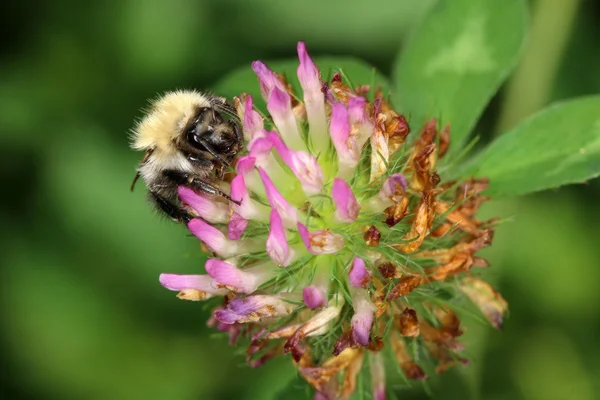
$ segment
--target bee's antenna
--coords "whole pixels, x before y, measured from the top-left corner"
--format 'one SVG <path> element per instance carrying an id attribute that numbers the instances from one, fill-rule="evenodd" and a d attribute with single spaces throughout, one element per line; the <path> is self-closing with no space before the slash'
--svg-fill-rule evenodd
<path id="1" fill-rule="evenodd" d="M 148 159 L 154 150 L 153 148 L 148 150 L 147 150 L 142 159 L 140 163 L 140 166 L 144 164 Z M 138 169 L 130 187 L 130 191 L 133 192 L 135 185 L 140 176 L 140 173 Z"/>
<path id="2" fill-rule="evenodd" d="M 130 187 L 130 191 L 133 192 L 134 190 L 135 185 L 140 176 L 140 174 L 141 173 L 137 172 L 132 182 Z"/>

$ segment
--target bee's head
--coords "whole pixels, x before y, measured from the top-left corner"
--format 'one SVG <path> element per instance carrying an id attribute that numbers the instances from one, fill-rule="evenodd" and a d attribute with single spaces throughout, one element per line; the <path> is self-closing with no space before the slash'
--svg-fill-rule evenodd
<path id="1" fill-rule="evenodd" d="M 212 98 L 195 91 L 177 91 L 168 93 L 154 102 L 146 116 L 136 125 L 132 136 L 134 149 L 147 151 L 151 150 L 156 157 L 172 157 L 179 152 L 196 157 L 228 163 L 232 160 L 236 153 L 241 150 L 242 138 L 234 111 L 222 98 Z"/>
<path id="2" fill-rule="evenodd" d="M 178 148 L 185 153 L 189 153 L 193 155 L 202 156 L 207 159 L 219 160 L 222 164 L 229 164 L 242 147 L 242 136 L 236 120 L 232 119 L 226 119 L 222 113 L 223 109 L 218 105 L 212 104 L 207 107 L 199 107 L 182 130 L 177 142 Z"/>

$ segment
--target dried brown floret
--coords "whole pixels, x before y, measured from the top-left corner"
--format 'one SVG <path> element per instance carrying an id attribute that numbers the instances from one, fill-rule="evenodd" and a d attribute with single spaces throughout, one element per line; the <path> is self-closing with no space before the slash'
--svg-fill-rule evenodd
<path id="1" fill-rule="evenodd" d="M 470 277 L 464 277 L 461 281 L 459 285 L 460 290 L 464 292 L 478 307 L 494 327 L 498 329 L 502 328 L 503 322 L 503 317 L 508 308 L 508 304 L 505 299 L 486 282 L 476 278 Z"/>

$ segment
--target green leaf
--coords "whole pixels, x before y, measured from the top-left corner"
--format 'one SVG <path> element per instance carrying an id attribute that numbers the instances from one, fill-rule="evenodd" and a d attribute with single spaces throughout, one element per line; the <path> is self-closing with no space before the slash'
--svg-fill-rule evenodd
<path id="1" fill-rule="evenodd" d="M 580 183 L 600 175 L 600 96 L 590 96 L 556 104 L 534 115 L 497 139 L 479 154 L 468 169 L 470 175 L 490 178 L 490 187 L 486 193 L 495 196 L 513 196 L 556 187 L 572 183 Z"/>
<path id="2" fill-rule="evenodd" d="M 329 81 L 335 72 L 340 72 L 343 78 L 347 78 L 352 86 L 370 85 L 374 88 L 381 87 L 384 93 L 389 93 L 390 85 L 387 79 L 366 62 L 350 57 L 323 57 L 313 57 L 316 65 L 320 68 L 323 80 Z M 265 103 L 261 96 L 258 78 L 249 65 L 232 71 L 213 87 L 213 91 L 221 96 L 228 97 L 238 96 L 244 92 L 252 95 L 255 103 L 259 109 L 266 110 Z M 272 70 L 279 74 L 284 74 L 287 80 L 292 86 L 296 95 L 301 96 L 302 92 L 297 77 L 297 69 L 300 62 L 296 59 L 265 62 Z"/>
<path id="3" fill-rule="evenodd" d="M 426 121 L 433 117 L 438 118 L 442 126 L 451 125 L 451 154 L 459 151 L 486 105 L 514 66 L 523 43 L 526 21 L 526 10 L 523 0 L 441 0 L 413 33 L 393 70 L 395 88 L 393 96 L 394 104 L 404 113 L 408 115 L 414 132 L 420 130 Z"/>

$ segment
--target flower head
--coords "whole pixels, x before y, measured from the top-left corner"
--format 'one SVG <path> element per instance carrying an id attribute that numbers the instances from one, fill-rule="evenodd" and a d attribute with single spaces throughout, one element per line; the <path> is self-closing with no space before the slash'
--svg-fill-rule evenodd
<path id="1" fill-rule="evenodd" d="M 484 281 L 466 275 L 475 267 L 486 267 L 488 263 L 473 254 L 492 243 L 493 223 L 475 219 L 487 181 L 443 182 L 435 169 L 449 145 L 449 129 L 440 132 L 434 119 L 408 143 L 409 125 L 405 118 L 396 112 L 380 90 L 353 89 L 336 74 L 330 82 L 323 82 L 321 72 L 310 57 L 303 42 L 298 44 L 299 66 L 297 71 L 303 94 L 295 94 L 281 76 L 259 61 L 253 63 L 269 113 L 264 119 L 254 108 L 251 96 L 236 98 L 247 146 L 238 159 L 229 195 L 238 203 L 213 202 L 183 187 L 178 191 L 181 199 L 195 216 L 187 225 L 214 255 L 205 264 L 207 275 L 161 275 L 160 283 L 168 289 L 181 291 L 180 298 L 195 300 L 221 297 L 223 301 L 214 308 L 211 324 L 229 333 L 233 341 L 247 340 L 249 364 L 256 367 L 275 355 L 290 353 L 301 374 L 316 390 L 316 399 L 348 398 L 353 393 L 359 373 L 370 374 L 374 399 L 386 398 L 385 371 L 383 352 L 390 352 L 408 379 L 427 379 L 420 363 L 432 359 L 438 372 L 467 361 L 459 355 L 463 347 L 456 339 L 462 332 L 459 319 L 452 310 L 453 298 L 469 298 L 495 326 L 500 327 L 507 302 Z M 429 352 L 429 357 L 420 357 L 413 349 Z M 304 106 L 305 114 L 293 111 Z"/>

